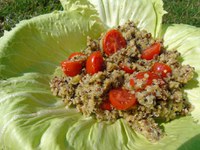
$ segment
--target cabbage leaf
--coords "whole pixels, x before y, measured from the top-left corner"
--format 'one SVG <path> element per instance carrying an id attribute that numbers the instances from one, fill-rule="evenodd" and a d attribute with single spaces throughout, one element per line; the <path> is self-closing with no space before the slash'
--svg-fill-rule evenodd
<path id="1" fill-rule="evenodd" d="M 164 34 L 164 46 L 165 46 L 169 49 L 167 50 L 172 50 L 177 49 L 181 54 L 182 60 L 184 65 L 188 64 L 194 67 L 195 68 L 195 72 L 194 79 L 189 82 L 184 88 L 186 93 L 189 100 L 194 106 L 194 110 L 192 111 L 192 115 L 197 122 L 200 123 L 200 114 L 199 116 L 200 110 L 200 57 L 199 59 L 200 53 L 200 28 L 195 27 L 193 26 L 181 24 L 175 24 L 168 27 L 167 28 Z"/>
<path id="2" fill-rule="evenodd" d="M 104 149 L 108 150 L 119 149 L 127 150 L 140 149 L 146 149 L 150 150 L 159 149 L 179 150 L 188 149 L 200 149 L 200 125 L 193 121 L 199 121 L 200 103 L 199 95 L 200 67 L 198 58 L 200 51 L 199 39 L 200 37 L 200 29 L 198 28 L 186 25 L 175 25 L 167 26 L 160 32 L 162 16 L 165 12 L 162 6 L 163 4 L 161 0 L 137 0 L 133 1 L 129 0 L 120 1 L 108 0 L 76 0 L 61 0 L 63 6 L 65 10 L 51 13 L 20 22 L 12 31 L 6 32 L 0 40 L 0 126 L 0 149 L 11 150 L 23 149 L 60 150 L 66 149 L 73 150 L 97 150 Z M 79 51 L 86 47 L 86 37 L 98 38 L 101 33 L 112 27 L 122 24 L 128 20 L 137 21 L 139 29 L 146 29 L 154 35 L 154 37 L 159 37 L 164 39 L 164 44 L 168 50 L 176 49 L 182 53 L 184 64 L 189 64 L 195 67 L 196 72 L 195 79 L 191 81 L 185 89 L 188 95 L 188 99 L 195 106 L 191 116 L 183 117 L 167 123 L 163 123 L 166 134 L 166 136 L 156 143 L 151 143 L 142 136 L 132 130 L 123 119 L 119 119 L 115 123 L 103 122 L 97 122 L 94 118 L 90 117 L 86 118 L 72 108 L 67 109 L 60 99 L 52 95 L 49 85 L 49 82 L 59 63 L 69 55 L 72 51 Z"/>
<path id="3" fill-rule="evenodd" d="M 42 15 L 31 19 L 20 22 L 12 31 L 6 32 L 4 36 L 0 39 L 0 78 L 6 78 L 21 75 L 26 72 L 38 72 L 48 74 L 52 74 L 54 71 L 56 66 L 69 55 L 72 51 L 79 51 L 84 48 L 86 44 L 87 36 L 94 38 L 100 37 L 101 32 L 105 31 L 105 28 L 97 16 L 93 15 L 93 13 L 90 9 L 86 9 L 85 12 L 74 11 L 62 12 L 55 12 L 51 14 Z"/>
<path id="4" fill-rule="evenodd" d="M 83 9 L 88 7 L 92 8 L 92 4 L 99 14 L 99 16 L 104 24 L 110 28 L 115 27 L 119 25 L 123 25 L 128 20 L 133 21 L 137 23 L 139 28 L 142 30 L 144 29 L 151 33 L 154 37 L 157 37 L 160 31 L 162 20 L 162 16 L 167 12 L 163 10 L 163 2 L 160 0 L 89 0 L 89 2 L 86 0 L 61 0 L 61 4 L 62 4 L 65 10 L 73 9 L 71 10 L 79 9 Z"/>

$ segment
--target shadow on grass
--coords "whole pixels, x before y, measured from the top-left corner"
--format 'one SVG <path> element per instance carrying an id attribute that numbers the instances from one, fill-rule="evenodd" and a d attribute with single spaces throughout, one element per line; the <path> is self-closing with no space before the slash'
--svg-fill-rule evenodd
<path id="1" fill-rule="evenodd" d="M 195 136 L 190 139 L 179 147 L 177 150 L 200 150 L 200 134 L 199 134 Z"/>

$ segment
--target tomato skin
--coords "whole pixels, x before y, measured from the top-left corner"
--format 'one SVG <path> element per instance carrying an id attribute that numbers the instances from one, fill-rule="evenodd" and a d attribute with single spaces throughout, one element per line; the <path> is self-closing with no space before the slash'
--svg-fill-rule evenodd
<path id="1" fill-rule="evenodd" d="M 125 71 L 127 73 L 131 74 L 135 71 L 134 70 L 125 65 L 121 63 L 120 65 L 119 65 L 121 69 Z"/>
<path id="2" fill-rule="evenodd" d="M 102 41 L 103 49 L 104 51 L 108 56 L 114 53 L 122 48 L 125 48 L 127 44 L 126 45 L 126 41 L 125 39 L 119 31 L 115 29 L 111 29 L 111 30 L 107 32 Z"/>
<path id="3" fill-rule="evenodd" d="M 134 79 L 132 79 L 134 78 L 130 79 L 129 83 L 130 81 L 130 85 L 134 87 L 135 83 Z"/>
<path id="4" fill-rule="evenodd" d="M 75 56 L 84 56 L 86 55 L 80 52 L 75 52 L 71 54 L 70 55 L 68 58 L 69 59 L 71 59 Z"/>
<path id="5" fill-rule="evenodd" d="M 76 56 L 86 56 L 83 53 L 79 52 L 75 52 L 73 53 L 69 56 L 67 60 L 61 62 L 61 66 L 63 71 L 65 74 L 66 75 L 72 77 L 77 75 L 80 74 L 83 67 L 85 63 L 85 60 L 71 61 L 72 58 Z"/>
<path id="6" fill-rule="evenodd" d="M 114 107 L 118 110 L 125 110 L 135 105 L 136 105 L 137 100 L 136 99 L 135 95 L 130 93 L 128 90 L 120 88 L 116 88 L 118 89 L 114 89 L 110 90 L 109 95 L 109 100 L 113 106 Z"/>
<path id="7" fill-rule="evenodd" d="M 106 100 L 107 101 L 103 101 L 100 105 L 100 108 L 103 110 L 107 110 L 111 111 L 112 109 L 110 101 Z"/>
<path id="8" fill-rule="evenodd" d="M 145 72 L 140 72 L 137 74 L 136 75 L 136 79 L 141 79 L 142 80 L 143 79 L 145 83 L 144 83 L 142 87 L 136 90 L 141 90 L 145 88 L 147 88 L 145 87 L 152 84 L 154 79 L 160 80 L 161 79 L 160 76 L 152 72 L 148 71 Z M 130 79 L 130 81 L 129 81 L 131 86 L 135 86 L 135 82 L 134 79 Z M 145 78 L 145 74 L 149 75 L 148 76 L 148 78 Z"/>
<path id="9" fill-rule="evenodd" d="M 172 70 L 171 70 L 170 66 L 167 65 L 163 63 L 155 62 L 157 63 L 154 63 L 153 67 L 152 65 L 152 71 L 157 74 L 160 75 L 161 75 L 162 78 L 167 77 L 167 74 L 171 74 Z"/>
<path id="10" fill-rule="evenodd" d="M 147 85 L 151 85 L 153 81 L 153 79 L 160 79 L 160 77 L 156 74 L 152 72 L 148 71 L 144 71 L 146 72 L 139 72 L 136 76 L 137 79 L 144 79 L 145 78 L 145 74 L 148 74 L 149 77 L 146 79 L 146 83 Z"/>
<path id="11" fill-rule="evenodd" d="M 141 57 L 143 59 L 150 60 L 154 58 L 156 56 L 160 54 L 161 46 L 161 44 L 159 43 L 155 43 L 149 47 L 143 51 L 142 50 Z"/>
<path id="12" fill-rule="evenodd" d="M 139 72 L 136 76 L 137 79 L 144 79 L 145 78 L 145 74 L 148 74 L 149 77 L 146 79 L 146 86 L 149 85 L 151 85 L 153 81 L 153 79 L 160 79 L 160 77 L 156 74 L 152 72 L 148 71 L 144 72 Z"/>
<path id="13" fill-rule="evenodd" d="M 102 55 L 100 51 L 96 51 L 92 53 L 88 58 L 86 62 L 86 72 L 91 75 L 92 75 L 98 72 L 103 70 L 103 59 Z"/>
<path id="14" fill-rule="evenodd" d="M 66 60 L 62 62 L 61 61 L 61 66 L 63 71 L 65 74 L 66 75 L 72 77 L 77 75 L 81 73 L 82 67 L 82 62 L 78 61 L 74 61 Z"/>

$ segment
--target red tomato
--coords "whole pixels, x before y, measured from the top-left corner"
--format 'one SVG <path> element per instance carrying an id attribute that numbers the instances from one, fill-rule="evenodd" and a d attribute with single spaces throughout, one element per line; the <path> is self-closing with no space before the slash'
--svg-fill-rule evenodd
<path id="1" fill-rule="evenodd" d="M 154 79 L 160 79 L 159 75 L 156 74 L 152 72 L 148 71 L 144 72 L 140 72 L 136 75 L 136 79 L 141 79 L 142 80 L 143 79 L 145 83 L 144 83 L 142 88 L 140 89 L 143 89 L 147 86 L 152 84 Z M 133 86 L 135 85 L 135 83 L 134 79 L 130 79 L 130 85 Z M 145 74 L 149 75 L 148 76 L 148 78 L 145 78 Z"/>
<path id="2" fill-rule="evenodd" d="M 103 68 L 103 59 L 102 55 L 100 51 L 96 51 L 92 53 L 88 58 L 86 62 L 86 72 L 91 75 L 92 75 L 102 70 Z"/>
<path id="3" fill-rule="evenodd" d="M 135 71 L 134 70 L 123 64 L 120 64 L 120 68 L 126 72 L 127 73 L 131 74 Z"/>
<path id="4" fill-rule="evenodd" d="M 111 29 L 113 30 L 108 31 L 104 37 L 102 41 L 103 49 L 104 51 L 108 56 L 125 47 L 126 47 L 127 43 L 126 45 L 126 41 L 122 35 L 118 30 L 114 29 Z"/>
<path id="5" fill-rule="evenodd" d="M 153 84 L 152 83 L 154 78 L 155 79 L 160 79 L 160 77 L 156 74 L 152 72 L 148 71 L 144 72 L 141 72 L 136 75 L 136 78 L 139 79 L 144 79 L 145 78 L 145 74 L 148 74 L 148 77 L 145 82 L 146 82 L 145 86 Z"/>
<path id="6" fill-rule="evenodd" d="M 130 85 L 133 86 L 135 85 L 135 83 L 134 79 L 130 79 Z"/>
<path id="7" fill-rule="evenodd" d="M 109 92 L 109 100 L 113 106 L 114 107 L 119 110 L 125 110 L 135 105 L 136 105 L 136 99 L 135 95 L 130 93 L 129 91 L 125 89 L 117 88 L 118 89 L 114 89 Z"/>
<path id="8" fill-rule="evenodd" d="M 159 43 L 155 43 L 149 47 L 143 51 L 142 50 L 141 57 L 143 59 L 150 60 L 154 58 L 156 56 L 160 54 L 161 44 Z"/>
<path id="9" fill-rule="evenodd" d="M 168 73 L 169 75 L 172 71 L 170 67 L 170 66 L 167 65 L 163 63 L 155 62 L 157 63 L 154 63 L 153 67 L 152 65 L 152 71 L 157 74 L 160 75 L 162 76 L 160 77 L 166 77 Z"/>
<path id="10" fill-rule="evenodd" d="M 110 110 L 108 111 L 112 110 L 111 104 L 110 101 L 106 100 L 107 101 L 103 101 L 100 106 L 101 109 L 106 110 Z"/>
<path id="11" fill-rule="evenodd" d="M 71 59 L 75 56 L 84 56 L 86 55 L 80 52 L 75 52 L 71 54 L 68 58 L 69 59 Z"/>
<path id="12" fill-rule="evenodd" d="M 66 60 L 62 62 L 61 61 L 61 66 L 63 71 L 67 76 L 71 76 L 72 77 L 77 75 L 81 73 L 82 67 L 82 63 L 79 61 L 74 61 Z"/>

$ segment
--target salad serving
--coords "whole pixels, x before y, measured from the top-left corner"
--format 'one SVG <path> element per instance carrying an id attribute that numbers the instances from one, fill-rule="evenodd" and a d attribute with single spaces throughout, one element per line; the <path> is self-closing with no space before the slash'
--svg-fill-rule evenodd
<path id="1" fill-rule="evenodd" d="M 111 29 L 105 33 L 104 32 L 98 40 L 94 40 L 88 37 L 87 43 L 87 47 L 80 52 L 74 52 L 65 60 L 60 64 L 63 71 L 63 75 L 59 77 L 55 75 L 50 84 L 53 94 L 62 98 L 62 99 L 68 107 L 74 107 L 86 117 L 93 116 L 99 121 L 108 121 L 113 122 L 120 118 L 124 118 L 131 127 L 136 131 L 142 134 L 148 139 L 152 141 L 156 141 L 163 137 L 164 132 L 159 125 L 158 121 L 163 122 L 167 122 L 189 114 L 192 108 L 191 104 L 186 100 L 186 96 L 182 89 L 193 77 L 194 73 L 194 68 L 188 65 L 183 65 L 179 62 L 180 54 L 177 50 L 170 51 L 166 51 L 161 40 L 154 39 L 151 34 L 144 30 L 140 31 L 134 23 L 129 21 L 123 25 L 119 26 L 115 29 Z"/>
<path id="2" fill-rule="evenodd" d="M 7 150 L 30 150 L 34 149 L 43 150 L 98 150 L 104 149 L 108 150 L 119 149 L 127 150 L 142 149 L 154 150 L 156 149 L 177 150 L 189 149 L 194 150 L 199 149 L 200 129 L 200 67 L 199 63 L 200 49 L 200 28 L 189 25 L 181 24 L 162 25 L 162 17 L 165 13 L 162 0 L 60 0 L 63 7 L 63 11 L 57 11 L 22 21 L 10 31 L 5 33 L 0 39 L 0 149 Z M 150 48 L 152 53 L 148 53 Z"/>

